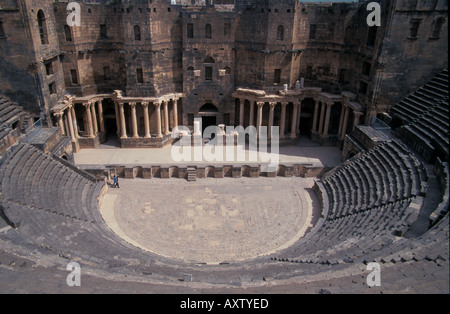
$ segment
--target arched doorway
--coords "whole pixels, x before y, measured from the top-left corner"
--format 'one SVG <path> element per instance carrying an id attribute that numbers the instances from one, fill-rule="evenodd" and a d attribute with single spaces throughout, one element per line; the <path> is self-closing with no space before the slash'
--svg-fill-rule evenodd
<path id="1" fill-rule="evenodd" d="M 217 120 L 218 110 L 216 106 L 211 103 L 206 103 L 201 107 L 199 111 L 199 115 L 202 119 L 202 132 L 209 126 L 213 126 L 217 125 Z"/>

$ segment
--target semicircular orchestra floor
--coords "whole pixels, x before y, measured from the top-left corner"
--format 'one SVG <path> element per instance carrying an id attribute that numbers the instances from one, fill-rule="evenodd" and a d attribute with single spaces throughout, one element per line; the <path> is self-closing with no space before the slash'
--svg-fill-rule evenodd
<path id="1" fill-rule="evenodd" d="M 215 264 L 223 262 L 239 261 L 273 253 L 291 245 L 303 236 L 312 223 L 313 213 L 319 209 L 317 197 L 312 189 L 315 181 L 311 178 L 243 178 L 239 179 L 225 178 L 221 179 L 207 178 L 192 182 L 179 179 L 136 179 L 120 181 L 120 189 L 110 187 L 102 200 L 101 213 L 105 221 L 116 234 L 132 244 L 145 250 L 167 257 L 189 262 Z"/>

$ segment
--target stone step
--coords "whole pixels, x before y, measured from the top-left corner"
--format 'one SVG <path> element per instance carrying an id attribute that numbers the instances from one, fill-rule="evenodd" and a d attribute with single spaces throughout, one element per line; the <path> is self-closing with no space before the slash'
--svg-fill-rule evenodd
<path id="1" fill-rule="evenodd" d="M 196 181 L 197 176 L 196 173 L 196 168 L 194 167 L 187 167 L 187 181 Z"/>

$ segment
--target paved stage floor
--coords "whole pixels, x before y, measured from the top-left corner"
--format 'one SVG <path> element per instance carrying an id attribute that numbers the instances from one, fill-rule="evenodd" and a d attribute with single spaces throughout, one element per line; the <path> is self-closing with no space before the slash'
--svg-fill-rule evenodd
<path id="1" fill-rule="evenodd" d="M 259 160 L 254 161 L 248 157 L 249 151 L 246 149 L 246 161 L 207 161 L 204 157 L 201 161 L 195 161 L 193 157 L 191 162 L 176 162 L 172 157 L 172 147 L 168 146 L 163 148 L 130 148 L 126 149 L 119 148 L 116 140 L 112 139 L 95 149 L 82 149 L 78 152 L 74 154 L 75 163 L 80 166 L 87 165 L 135 165 L 139 164 L 152 165 L 175 165 L 178 163 L 194 165 L 199 164 L 256 164 L 262 164 Z M 279 148 L 279 164 L 287 165 L 292 164 L 311 164 L 318 167 L 334 167 L 342 163 L 342 152 L 336 147 L 322 146 L 309 140 L 307 137 L 300 137 L 296 146 L 282 147 Z"/>

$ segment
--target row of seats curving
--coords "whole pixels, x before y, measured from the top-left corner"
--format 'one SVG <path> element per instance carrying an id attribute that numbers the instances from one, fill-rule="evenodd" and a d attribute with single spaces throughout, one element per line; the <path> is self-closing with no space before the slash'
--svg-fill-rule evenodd
<path id="1" fill-rule="evenodd" d="M 425 169 L 415 156 L 408 151 L 406 147 L 394 140 L 380 144 L 375 148 L 364 153 L 352 162 L 339 168 L 330 176 L 323 180 L 323 185 L 330 201 L 329 218 L 332 219 L 377 207 L 424 194 L 426 190 L 426 176 Z"/>
<path id="2" fill-rule="evenodd" d="M 390 112 L 391 115 L 398 118 L 403 121 L 403 125 L 411 123 L 415 119 L 419 118 L 435 107 L 442 100 L 448 98 L 448 70 L 444 70 L 438 74 L 427 83 L 419 88 L 413 93 L 407 96 L 393 107 Z"/>
<path id="3" fill-rule="evenodd" d="M 24 143 L 20 143 L 14 147 L 3 162 L 0 168 L 1 186 L 0 184 L 1 195 L 3 200 L 23 205 L 35 209 L 60 214 L 78 220 L 89 222 L 95 221 L 92 214 L 93 210 L 97 205 L 99 195 L 105 183 L 89 180 L 35 147 Z"/>

